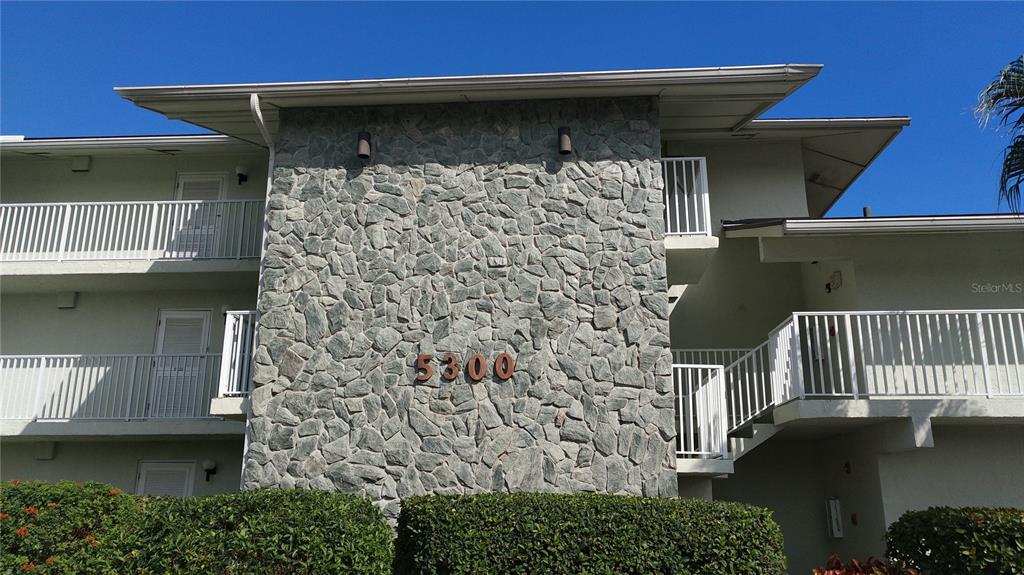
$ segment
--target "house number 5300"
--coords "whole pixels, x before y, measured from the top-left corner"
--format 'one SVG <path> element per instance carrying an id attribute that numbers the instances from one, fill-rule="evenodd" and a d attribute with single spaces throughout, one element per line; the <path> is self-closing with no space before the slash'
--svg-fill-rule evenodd
<path id="1" fill-rule="evenodd" d="M 515 357 L 505 352 L 498 354 L 493 367 L 495 377 L 502 381 L 510 379 L 515 369 Z M 465 366 L 467 375 L 471 381 L 479 382 L 485 377 L 487 370 L 487 361 L 482 354 L 474 354 L 468 358 Z M 452 353 L 446 353 L 441 358 L 442 365 L 441 378 L 446 381 L 454 381 L 462 369 L 457 356 Z M 418 354 L 416 364 L 416 380 L 420 382 L 428 381 L 433 377 L 434 369 L 430 362 L 434 356 L 430 354 Z"/>

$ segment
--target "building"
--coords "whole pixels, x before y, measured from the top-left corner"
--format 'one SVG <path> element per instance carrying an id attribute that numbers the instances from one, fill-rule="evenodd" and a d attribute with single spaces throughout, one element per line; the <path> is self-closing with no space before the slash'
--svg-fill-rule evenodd
<path id="1" fill-rule="evenodd" d="M 2 357 L 3 477 L 99 479 L 142 492 L 184 494 L 272 486 L 346 490 L 372 497 L 392 517 L 407 494 L 489 491 L 592 491 L 666 497 L 681 495 L 746 501 L 771 507 L 783 528 L 792 573 L 803 573 L 833 552 L 860 557 L 884 552 L 882 533 L 903 511 L 938 504 L 1024 505 L 1024 309 L 1024 221 L 1009 215 L 824 218 L 829 208 L 907 124 L 908 118 L 757 119 L 816 75 L 820 65 L 773 66 L 268 84 L 117 88 L 118 93 L 138 106 L 214 131 L 213 136 L 6 141 L 2 147 Z"/>

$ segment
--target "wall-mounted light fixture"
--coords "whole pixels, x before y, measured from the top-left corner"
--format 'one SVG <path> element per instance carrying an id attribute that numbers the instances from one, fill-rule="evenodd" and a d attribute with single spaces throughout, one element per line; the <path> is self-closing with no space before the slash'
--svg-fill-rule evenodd
<path id="1" fill-rule="evenodd" d="M 359 132 L 358 136 L 357 151 L 357 157 L 363 160 L 368 160 L 371 155 L 371 137 L 369 132 Z"/>
<path id="2" fill-rule="evenodd" d="M 202 467 L 205 473 L 205 481 L 209 483 L 211 475 L 216 474 L 217 468 L 217 464 L 215 461 L 207 459 L 202 461 Z"/>
<path id="3" fill-rule="evenodd" d="M 241 185 L 248 181 L 248 170 L 245 166 L 239 165 L 235 167 L 235 171 L 238 181 L 238 185 Z"/>
<path id="4" fill-rule="evenodd" d="M 569 127 L 562 126 L 558 128 L 558 154 L 564 156 L 572 153 L 572 147 Z"/>

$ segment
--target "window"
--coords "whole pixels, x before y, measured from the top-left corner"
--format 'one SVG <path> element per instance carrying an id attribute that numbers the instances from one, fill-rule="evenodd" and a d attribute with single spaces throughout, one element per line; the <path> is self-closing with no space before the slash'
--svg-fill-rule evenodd
<path id="1" fill-rule="evenodd" d="M 177 180 L 175 198 L 179 200 L 188 201 L 192 200 L 213 201 L 221 199 L 225 188 L 226 176 L 225 174 L 179 173 Z"/>
<path id="2" fill-rule="evenodd" d="M 141 495 L 181 497 L 190 496 L 192 492 L 195 461 L 141 461 L 139 465 L 136 492 Z"/>
<path id="3" fill-rule="evenodd" d="M 206 310 L 161 310 L 159 318 L 156 350 L 156 354 L 201 354 L 207 352 L 208 327 L 211 313 Z"/>

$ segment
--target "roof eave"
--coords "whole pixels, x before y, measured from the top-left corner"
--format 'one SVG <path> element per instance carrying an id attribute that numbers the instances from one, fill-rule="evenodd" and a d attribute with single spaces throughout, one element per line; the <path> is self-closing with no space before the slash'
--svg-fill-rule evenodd
<path id="1" fill-rule="evenodd" d="M 255 93 L 264 96 L 307 96 L 341 94 L 360 94 L 378 92 L 432 92 L 535 88 L 591 88 L 609 86 L 651 87 L 705 83 L 770 81 L 784 79 L 794 81 L 809 80 L 818 74 L 823 66 L 815 64 L 787 64 L 780 65 L 581 72 L 405 78 L 329 81 L 121 87 L 114 87 L 116 93 L 132 101 L 151 99 L 199 99 L 240 97 Z"/>

